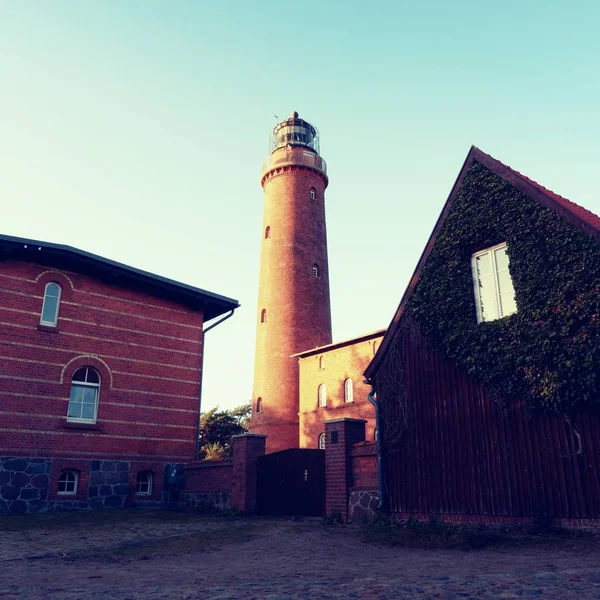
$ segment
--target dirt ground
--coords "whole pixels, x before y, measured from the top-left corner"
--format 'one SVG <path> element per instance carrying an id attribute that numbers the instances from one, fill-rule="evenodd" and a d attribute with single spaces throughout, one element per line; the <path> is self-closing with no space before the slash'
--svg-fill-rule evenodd
<path id="1" fill-rule="evenodd" d="M 596 539 L 534 539 L 512 547 L 497 546 L 479 550 L 448 550 L 395 547 L 374 543 L 364 528 L 347 526 L 327 527 L 318 522 L 230 518 L 194 514 L 142 511 L 1 517 L 0 522 L 0 600 L 27 598 L 63 600 L 117 599 L 121 600 L 196 599 L 232 600 L 335 599 L 486 599 L 491 598 L 600 599 L 600 542 Z"/>

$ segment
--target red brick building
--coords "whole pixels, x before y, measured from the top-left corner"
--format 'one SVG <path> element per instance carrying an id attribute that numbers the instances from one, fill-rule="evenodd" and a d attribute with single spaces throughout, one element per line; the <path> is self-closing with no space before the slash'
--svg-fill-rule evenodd
<path id="1" fill-rule="evenodd" d="M 325 448 L 325 421 L 343 418 L 363 419 L 367 421 L 365 434 L 367 440 L 375 440 L 375 426 L 373 406 L 369 402 L 367 396 L 371 388 L 363 382 L 364 378 L 363 373 L 372 359 L 386 330 L 380 330 L 372 333 L 296 354 L 299 364 L 299 388 L 300 448 Z"/>
<path id="2" fill-rule="evenodd" d="M 201 387 L 204 323 L 239 307 L 234 300 L 142 271 L 70 247 L 0 235 L 0 319 L 3 332 L 0 341 L 0 512 L 34 512 L 58 509 L 158 505 L 176 501 L 182 484 L 183 464 L 195 458 Z"/>

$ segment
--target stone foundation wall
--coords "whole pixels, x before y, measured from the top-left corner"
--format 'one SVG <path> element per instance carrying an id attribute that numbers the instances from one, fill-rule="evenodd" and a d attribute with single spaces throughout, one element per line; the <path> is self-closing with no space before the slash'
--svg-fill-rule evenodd
<path id="1" fill-rule="evenodd" d="M 186 503 L 185 492 L 185 469 L 183 464 L 156 464 L 154 490 L 150 496 L 136 496 L 135 491 L 137 469 L 131 462 L 114 460 L 110 461 L 101 460 L 81 461 L 76 463 L 80 472 L 79 485 L 76 495 L 61 497 L 56 492 L 58 475 L 64 460 L 60 459 L 21 457 L 0 457 L 0 514 L 36 513 L 43 512 L 133 507 L 148 508 L 183 507 Z M 174 469 L 176 474 L 174 483 L 170 483 L 168 473 Z M 219 505 L 224 503 L 223 498 L 216 497 L 213 502 Z"/>
<path id="2" fill-rule="evenodd" d="M 52 504 L 54 509 L 54 503 L 47 503 L 48 492 L 52 462 L 50 459 L 40 458 L 0 457 L 0 514 L 12 513 L 39 512 L 48 510 L 47 505 Z"/>
<path id="3" fill-rule="evenodd" d="M 187 492 L 185 495 L 185 501 L 186 507 L 202 510 L 213 510 L 222 511 L 231 509 L 231 492 Z"/>
<path id="4" fill-rule="evenodd" d="M 377 514 L 377 505 L 379 501 L 378 491 L 362 490 L 356 491 L 351 491 L 349 495 L 348 520 L 352 522 L 359 522 L 372 521 Z"/>

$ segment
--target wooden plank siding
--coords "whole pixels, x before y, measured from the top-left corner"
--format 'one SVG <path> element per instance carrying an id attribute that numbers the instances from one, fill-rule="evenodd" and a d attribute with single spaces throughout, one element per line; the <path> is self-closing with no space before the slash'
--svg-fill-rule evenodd
<path id="1" fill-rule="evenodd" d="M 581 439 L 581 452 L 573 426 L 564 418 L 553 416 L 528 416 L 524 402 L 518 398 L 509 402 L 505 412 L 500 409 L 476 380 L 435 351 L 416 329 L 404 329 L 393 340 L 395 360 L 401 362 L 392 365 L 389 353 L 382 363 L 376 381 L 382 413 L 387 423 L 383 432 L 390 433 L 390 422 L 394 431 L 402 414 L 408 415 L 407 426 L 399 440 L 384 439 L 385 474 L 391 509 L 399 513 L 506 516 L 511 517 L 597 518 L 600 514 L 600 421 L 597 414 L 587 413 L 576 423 Z M 389 369 L 395 369 L 396 381 Z"/>

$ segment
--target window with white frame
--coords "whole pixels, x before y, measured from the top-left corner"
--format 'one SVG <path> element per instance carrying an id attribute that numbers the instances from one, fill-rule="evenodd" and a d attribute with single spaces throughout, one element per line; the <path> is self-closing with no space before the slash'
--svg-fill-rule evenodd
<path id="1" fill-rule="evenodd" d="M 326 437 L 325 433 L 321 433 L 318 438 L 318 449 L 323 450 L 325 450 L 326 444 Z"/>
<path id="2" fill-rule="evenodd" d="M 319 267 L 317 264 L 313 264 L 312 269 L 312 273 L 313 277 L 318 278 L 320 277 Z"/>
<path id="3" fill-rule="evenodd" d="M 324 356 L 320 356 L 319 359 L 319 370 L 324 370 L 325 368 L 325 361 Z"/>
<path id="4" fill-rule="evenodd" d="M 318 406 L 321 407 L 326 407 L 327 405 L 327 397 L 326 388 L 325 384 L 320 384 L 318 388 Z"/>
<path id="5" fill-rule="evenodd" d="M 54 282 L 51 282 L 46 285 L 40 319 L 40 324 L 49 326 L 56 327 L 58 320 L 61 293 L 61 289 L 60 285 Z"/>
<path id="6" fill-rule="evenodd" d="M 506 242 L 504 243 L 473 254 L 472 259 L 472 266 L 477 314 L 477 322 L 490 321 L 510 315 L 517 312 L 517 308 L 514 289 L 509 269 L 509 261 Z"/>
<path id="7" fill-rule="evenodd" d="M 79 475 L 78 471 L 74 470 L 64 470 L 60 472 L 58 481 L 57 494 L 62 495 L 76 495 L 78 486 Z"/>
<path id="8" fill-rule="evenodd" d="M 379 342 L 375 341 L 373 343 L 373 355 L 375 355 L 377 351 L 378 347 L 378 343 Z"/>
<path id="9" fill-rule="evenodd" d="M 353 379 L 349 378 L 345 380 L 344 386 L 345 398 L 345 402 L 353 402 Z"/>
<path id="10" fill-rule="evenodd" d="M 153 476 L 152 472 L 148 471 L 143 471 L 138 473 L 137 477 L 136 486 L 136 495 L 151 495 L 152 491 Z"/>
<path id="11" fill-rule="evenodd" d="M 309 193 L 311 201 L 316 199 L 316 190 L 313 186 L 313 188 L 310 188 L 310 192 Z"/>
<path id="12" fill-rule="evenodd" d="M 82 367 L 73 373 L 69 402 L 67 420 L 75 422 L 95 423 L 97 419 L 97 415 L 100 385 L 100 376 L 98 372 L 91 367 Z"/>

